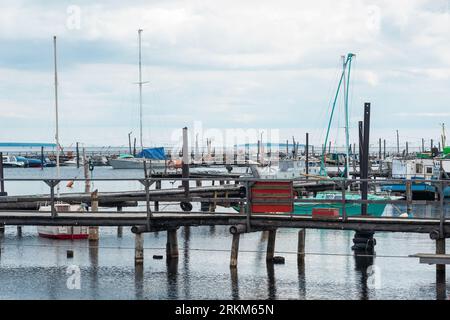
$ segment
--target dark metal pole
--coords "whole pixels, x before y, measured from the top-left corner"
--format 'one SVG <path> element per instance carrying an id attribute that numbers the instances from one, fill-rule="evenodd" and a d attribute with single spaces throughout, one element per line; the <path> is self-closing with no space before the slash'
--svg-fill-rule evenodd
<path id="1" fill-rule="evenodd" d="M 4 177 L 3 160 L 3 154 L 4 153 L 0 152 L 0 196 L 5 196 L 8 194 L 5 192 L 4 183 Z"/>
<path id="2" fill-rule="evenodd" d="M 383 159 L 386 159 L 386 141 L 387 140 L 383 139 Z"/>
<path id="3" fill-rule="evenodd" d="M 396 130 L 397 136 L 397 155 L 400 154 L 399 139 L 399 135 L 398 130 Z"/>
<path id="4" fill-rule="evenodd" d="M 183 144 L 182 148 L 183 152 L 182 165 L 182 178 L 189 178 L 189 160 L 188 149 L 189 151 L 188 144 L 188 128 L 184 126 L 183 131 Z M 183 181 L 182 184 L 184 188 L 186 198 L 187 197 L 189 197 L 189 181 Z"/>
<path id="5" fill-rule="evenodd" d="M 44 166 L 45 159 L 44 158 L 44 148 L 45 147 L 41 146 L 41 156 L 40 154 L 41 162 L 41 170 L 43 170 Z"/>
<path id="6" fill-rule="evenodd" d="M 361 174 L 361 178 L 367 180 L 368 178 L 369 156 L 369 152 L 370 120 L 370 103 L 364 103 L 364 119 L 363 138 L 364 170 Z M 361 200 L 367 200 L 368 196 L 368 181 L 362 181 Z M 362 210 L 361 215 L 367 215 L 367 207 L 368 207 L 367 203 L 363 203 L 361 207 Z"/>
<path id="7" fill-rule="evenodd" d="M 79 156 L 79 144 L 80 143 L 76 142 L 76 159 L 77 157 L 76 161 L 77 167 L 78 169 L 80 165 Z"/>
<path id="8" fill-rule="evenodd" d="M 306 133 L 306 141 L 305 152 L 306 160 L 305 158 L 306 164 L 305 162 L 306 168 L 306 179 L 308 179 L 309 171 L 309 133 Z"/>

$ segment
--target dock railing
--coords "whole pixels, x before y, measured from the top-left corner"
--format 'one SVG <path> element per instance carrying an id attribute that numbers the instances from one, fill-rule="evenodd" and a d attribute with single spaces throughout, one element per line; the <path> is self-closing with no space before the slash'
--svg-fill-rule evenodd
<path id="1" fill-rule="evenodd" d="M 154 215 L 163 212 L 159 210 L 159 202 L 179 202 L 183 212 L 191 211 L 193 202 L 209 203 L 209 208 L 215 208 L 216 205 L 239 208 L 235 215 L 246 215 L 247 229 L 251 229 L 252 215 L 257 217 L 258 213 L 252 213 L 252 206 L 251 187 L 258 182 L 291 182 L 294 191 L 290 200 L 293 207 L 297 203 L 310 203 L 314 204 L 327 203 L 334 203 L 341 204 L 342 215 L 338 220 L 345 224 L 348 218 L 347 205 L 353 204 L 366 205 L 379 203 L 384 204 L 403 205 L 407 207 L 407 213 L 411 214 L 413 205 L 435 205 L 439 207 L 439 233 L 436 237 L 444 237 L 444 226 L 446 222 L 445 207 L 449 202 L 445 197 L 445 188 L 450 185 L 450 180 L 415 180 L 393 179 L 348 179 L 340 178 L 328 179 L 307 177 L 299 179 L 273 180 L 251 178 L 243 177 L 239 178 L 221 177 L 193 177 L 189 178 L 173 177 L 151 177 L 145 178 L 92 178 L 88 181 L 109 181 L 113 182 L 126 181 L 138 181 L 144 186 L 144 190 L 117 192 L 99 192 L 97 196 L 99 201 L 106 198 L 116 203 L 128 201 L 145 201 L 148 227 Z M 74 181 L 86 182 L 85 178 L 28 178 L 2 178 L 0 182 L 37 182 L 41 181 L 47 184 L 50 190 L 49 195 L 0 196 L 0 204 L 10 201 L 11 202 L 49 202 L 51 207 L 51 217 L 57 217 L 58 213 L 54 205 L 59 201 L 65 201 L 69 198 L 71 202 L 89 203 L 89 193 L 68 193 L 62 194 L 58 197 L 55 193 L 56 186 L 64 181 Z M 363 182 L 367 182 L 369 190 L 379 190 L 380 186 L 388 184 L 398 184 L 405 185 L 405 199 L 382 199 L 378 200 L 368 199 L 347 199 L 347 194 L 353 190 L 361 189 Z M 414 183 L 426 184 L 435 188 L 435 200 L 413 200 L 412 193 L 412 187 Z M 341 191 L 341 196 L 334 199 L 317 199 L 303 196 L 319 189 Z M 180 186 L 184 181 L 195 182 L 197 186 L 201 186 L 203 182 L 210 182 L 213 186 L 193 187 Z M 180 187 L 161 189 L 164 181 L 174 183 L 179 181 Z M 267 202 L 274 203 L 278 202 L 286 204 L 286 200 L 271 199 Z M 292 216 L 293 212 L 284 213 L 266 212 L 279 215 Z M 155 203 L 154 210 L 152 210 L 151 202 Z M 391 217 L 377 217 L 381 219 L 388 219 Z M 258 199 L 259 204 L 265 200 Z M 155 189 L 150 188 L 155 184 Z M 218 186 L 214 182 L 219 182 Z"/>

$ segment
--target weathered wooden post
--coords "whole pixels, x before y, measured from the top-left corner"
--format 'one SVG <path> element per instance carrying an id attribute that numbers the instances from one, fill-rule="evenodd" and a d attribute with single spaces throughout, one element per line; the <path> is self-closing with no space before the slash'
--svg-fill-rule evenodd
<path id="1" fill-rule="evenodd" d="M 407 212 L 409 216 L 412 210 L 412 184 L 411 180 L 407 180 L 406 183 L 406 192 L 407 208 Z"/>
<path id="2" fill-rule="evenodd" d="M 86 156 L 85 150 L 84 146 L 82 150 L 83 162 L 84 169 L 85 187 L 85 192 L 88 193 L 90 192 L 90 182 L 89 165 Z"/>
<path id="3" fill-rule="evenodd" d="M 231 251 L 230 264 L 230 268 L 236 268 L 237 266 L 238 257 L 239 247 L 240 233 L 233 233 L 232 236 L 232 244 Z"/>
<path id="4" fill-rule="evenodd" d="M 162 184 L 161 180 L 156 180 L 155 184 L 155 188 L 156 190 L 160 190 L 162 185 Z M 158 212 L 159 210 L 159 201 L 155 201 L 154 204 L 154 211 Z"/>
<path id="5" fill-rule="evenodd" d="M 91 212 L 93 213 L 98 212 L 98 190 L 95 190 L 95 191 L 91 193 Z M 97 226 L 92 226 L 90 227 L 89 228 L 89 233 L 88 237 L 89 241 L 98 241 L 99 239 L 99 227 Z"/>
<path id="6" fill-rule="evenodd" d="M 299 266 L 304 266 L 305 262 L 305 243 L 306 233 L 306 229 L 302 228 L 304 229 L 300 229 L 298 233 L 298 243 L 297 258 L 297 262 Z"/>
<path id="7" fill-rule="evenodd" d="M 135 234 L 135 265 L 143 264 L 144 258 L 144 242 L 143 233 L 138 232 L 136 233 Z"/>
<path id="8" fill-rule="evenodd" d="M 169 229 L 167 230 L 167 234 L 166 253 L 167 259 L 177 259 L 179 255 L 177 237 L 177 229 L 175 228 L 173 229 Z"/>
<path id="9" fill-rule="evenodd" d="M 117 235 L 120 239 L 122 237 L 123 233 L 123 228 L 122 226 L 118 226 L 117 229 Z M 117 210 L 120 214 L 122 211 L 122 206 L 118 206 L 117 209 Z"/>
<path id="10" fill-rule="evenodd" d="M 276 231 L 278 230 L 274 229 L 273 229 L 268 231 L 268 240 L 267 244 L 266 261 L 268 262 L 272 262 L 274 257 L 275 249 Z"/>
<path id="11" fill-rule="evenodd" d="M 44 158 L 44 146 L 41 146 L 41 152 L 40 156 L 41 160 L 41 170 L 43 170 L 44 166 L 45 159 Z"/>
<path id="12" fill-rule="evenodd" d="M 80 167 L 80 163 L 79 158 L 80 160 L 79 147 L 79 142 L 76 142 L 76 164 L 78 169 Z"/>
<path id="13" fill-rule="evenodd" d="M 4 153 L 0 152 L 0 196 L 7 196 L 7 192 L 5 192 L 4 180 L 4 173 L 3 158 L 3 154 Z"/>

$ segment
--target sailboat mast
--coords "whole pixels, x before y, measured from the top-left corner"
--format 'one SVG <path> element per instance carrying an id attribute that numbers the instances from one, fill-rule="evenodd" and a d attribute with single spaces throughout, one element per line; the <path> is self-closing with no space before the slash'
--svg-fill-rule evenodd
<path id="1" fill-rule="evenodd" d="M 58 103 L 58 88 L 57 65 L 57 59 L 56 40 L 56 36 L 53 37 L 54 55 L 54 81 L 55 103 L 55 118 L 56 126 L 55 131 L 56 153 L 56 163 L 57 179 L 61 178 L 60 177 L 60 154 L 59 131 L 59 126 Z M 60 189 L 59 184 L 57 184 L 57 194 L 59 197 Z"/>
<path id="2" fill-rule="evenodd" d="M 142 72 L 141 53 L 141 34 L 143 30 L 139 28 L 138 32 L 139 42 L 139 91 L 140 119 L 140 142 L 141 150 L 143 150 L 143 124 L 142 119 L 143 115 L 142 100 Z"/>
<path id="3" fill-rule="evenodd" d="M 344 98 L 345 114 L 345 127 L 346 145 L 346 149 L 345 170 L 345 174 L 344 178 L 348 178 L 349 176 L 349 123 L 348 106 L 347 93 L 346 95 L 347 90 L 346 75 L 346 69 L 347 65 L 346 64 L 345 55 L 342 56 L 343 66 L 343 71 L 344 75 L 343 80 Z"/>

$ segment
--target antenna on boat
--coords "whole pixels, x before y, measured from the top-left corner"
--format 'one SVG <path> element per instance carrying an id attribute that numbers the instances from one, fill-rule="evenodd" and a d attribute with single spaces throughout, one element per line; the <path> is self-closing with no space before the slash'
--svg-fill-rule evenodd
<path id="1" fill-rule="evenodd" d="M 60 177 L 60 154 L 59 131 L 59 127 L 58 104 L 58 89 L 57 66 L 57 59 L 56 40 L 56 36 L 53 37 L 54 57 L 54 75 L 55 109 L 55 114 L 56 126 L 55 130 L 56 154 L 56 165 L 57 179 L 61 178 Z M 59 198 L 60 192 L 60 188 L 58 183 L 57 185 L 57 195 Z"/>

